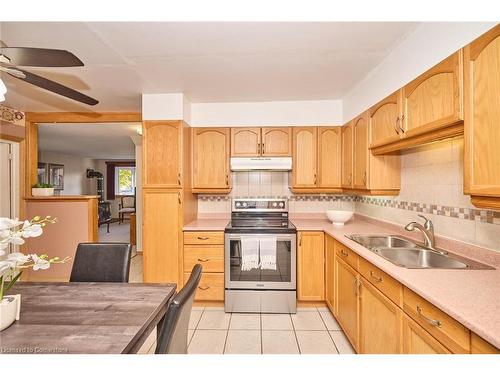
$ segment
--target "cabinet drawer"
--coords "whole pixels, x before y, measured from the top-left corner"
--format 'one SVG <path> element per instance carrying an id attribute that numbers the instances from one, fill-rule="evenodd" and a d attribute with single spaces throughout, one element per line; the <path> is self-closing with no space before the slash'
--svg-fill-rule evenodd
<path id="1" fill-rule="evenodd" d="M 491 344 L 480 337 L 474 333 L 471 333 L 471 354 L 500 354 L 500 350 L 495 347 Z"/>
<path id="2" fill-rule="evenodd" d="M 470 353 L 470 331 L 464 326 L 436 307 L 409 289 L 404 286 L 403 301 L 403 307 L 404 311 L 453 353 Z"/>
<path id="3" fill-rule="evenodd" d="M 195 264 L 200 263 L 203 267 L 203 272 L 224 272 L 224 249 L 223 245 L 208 245 L 204 246 L 186 245 L 184 248 L 184 271 L 190 273 Z"/>
<path id="4" fill-rule="evenodd" d="M 196 292 L 195 299 L 197 301 L 201 300 L 208 301 L 224 301 L 224 273 L 203 273 L 199 284 Z M 184 284 L 189 279 L 190 273 L 184 273 Z"/>
<path id="5" fill-rule="evenodd" d="M 359 256 L 353 251 L 344 245 L 339 242 L 335 242 L 335 251 L 338 257 L 344 261 L 352 267 L 357 271 L 358 270 Z"/>
<path id="6" fill-rule="evenodd" d="M 359 271 L 361 275 L 378 289 L 397 305 L 402 307 L 403 301 L 403 289 L 402 284 L 363 258 L 361 256 L 359 259 Z"/>
<path id="7" fill-rule="evenodd" d="M 184 244 L 197 245 L 212 245 L 217 244 L 224 245 L 224 232 L 184 232 Z"/>

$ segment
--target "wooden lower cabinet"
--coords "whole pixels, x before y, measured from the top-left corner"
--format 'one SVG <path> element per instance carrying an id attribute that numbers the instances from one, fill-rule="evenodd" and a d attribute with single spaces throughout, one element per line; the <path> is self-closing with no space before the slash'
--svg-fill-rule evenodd
<path id="1" fill-rule="evenodd" d="M 367 281 L 364 278 L 360 277 L 361 286 L 359 296 L 359 352 L 365 354 L 393 354 L 402 352 L 402 310 Z"/>
<path id="2" fill-rule="evenodd" d="M 300 301 L 325 301 L 325 273 L 324 236 L 323 232 L 298 232 L 298 239 L 297 262 L 297 299 Z"/>
<path id="3" fill-rule="evenodd" d="M 403 354 L 452 354 L 441 343 L 405 314 L 403 315 Z"/>
<path id="4" fill-rule="evenodd" d="M 224 301 L 224 273 L 203 273 L 195 295 L 195 301 Z M 189 279 L 190 273 L 184 273 L 184 284 Z"/>
<path id="5" fill-rule="evenodd" d="M 346 263 L 337 257 L 336 256 L 335 261 L 336 294 L 336 317 L 342 328 L 355 350 L 359 352 L 358 345 L 358 336 L 359 332 L 358 315 L 359 310 L 358 285 L 359 287 L 358 273 Z"/>
<path id="6" fill-rule="evenodd" d="M 335 266 L 334 262 L 335 254 L 335 241 L 330 235 L 325 235 L 325 297 L 326 303 L 330 310 L 334 313 L 335 305 Z"/>
<path id="7" fill-rule="evenodd" d="M 489 343 L 477 335 L 473 333 L 471 333 L 471 354 L 500 354 L 500 350 Z"/>

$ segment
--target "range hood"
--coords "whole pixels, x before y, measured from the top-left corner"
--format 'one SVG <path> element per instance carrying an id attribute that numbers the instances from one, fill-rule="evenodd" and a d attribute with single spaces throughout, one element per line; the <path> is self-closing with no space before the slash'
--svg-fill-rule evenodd
<path id="1" fill-rule="evenodd" d="M 242 157 L 234 157 L 230 159 L 230 166 L 232 171 L 253 171 L 257 170 L 266 171 L 290 171 L 292 168 L 292 157 L 250 157 L 246 158 Z"/>

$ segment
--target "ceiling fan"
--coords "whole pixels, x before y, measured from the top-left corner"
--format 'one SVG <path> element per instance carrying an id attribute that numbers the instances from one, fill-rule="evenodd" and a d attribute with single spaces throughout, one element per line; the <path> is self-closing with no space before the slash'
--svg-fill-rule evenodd
<path id="1" fill-rule="evenodd" d="M 71 67 L 84 66 L 83 62 L 77 57 L 69 51 L 56 49 L 35 48 L 23 47 L 7 47 L 4 43 L 0 41 L 0 72 L 3 72 L 11 76 L 41 88 L 88 105 L 95 106 L 99 101 L 64 85 L 27 71 L 18 68 L 18 66 L 35 67 Z"/>

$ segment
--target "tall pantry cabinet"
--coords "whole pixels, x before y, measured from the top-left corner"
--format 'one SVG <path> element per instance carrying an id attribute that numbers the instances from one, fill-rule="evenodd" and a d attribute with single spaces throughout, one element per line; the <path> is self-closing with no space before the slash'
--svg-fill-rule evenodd
<path id="1" fill-rule="evenodd" d="M 143 224 L 143 268 L 144 282 L 176 282 L 180 288 L 183 284 L 183 277 L 182 230 L 184 222 L 195 220 L 197 213 L 197 202 L 195 197 L 191 192 L 191 135 L 190 128 L 181 120 L 156 121 L 143 121 Z"/>

